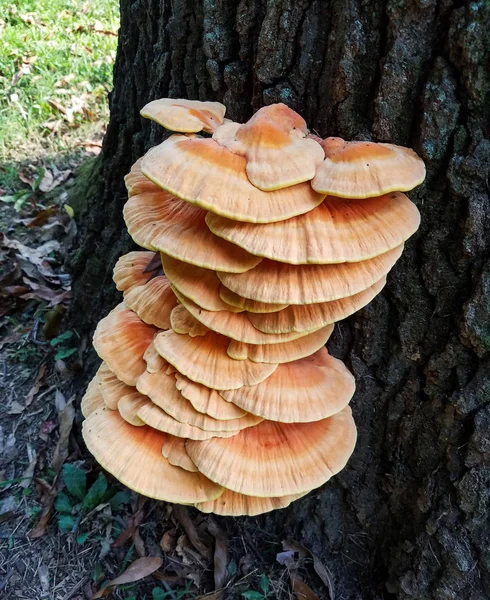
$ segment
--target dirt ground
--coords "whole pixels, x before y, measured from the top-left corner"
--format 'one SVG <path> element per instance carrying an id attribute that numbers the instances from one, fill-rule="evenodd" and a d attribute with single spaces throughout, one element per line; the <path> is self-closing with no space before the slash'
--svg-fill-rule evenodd
<path id="1" fill-rule="evenodd" d="M 334 598 L 328 571 L 306 548 L 267 534 L 262 518 L 224 519 L 202 514 L 195 510 L 151 501 L 129 492 L 100 469 L 87 452 L 80 437 L 80 400 L 94 364 L 90 341 L 64 329 L 63 319 L 70 302 L 70 277 L 64 267 L 65 259 L 76 243 L 77 217 L 70 208 L 70 195 L 78 183 L 80 156 L 19 165 L 20 189 L 26 191 L 22 206 L 15 209 L 12 203 L 0 203 L 0 598 L 7 600 L 82 600 L 106 596 L 125 599 L 245 598 L 251 600 L 270 598 Z M 105 584 L 124 573 L 121 585 L 104 588 Z"/>

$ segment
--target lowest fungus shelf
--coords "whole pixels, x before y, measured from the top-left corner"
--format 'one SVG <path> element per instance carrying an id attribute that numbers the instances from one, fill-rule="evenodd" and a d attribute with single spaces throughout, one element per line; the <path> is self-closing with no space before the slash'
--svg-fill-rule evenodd
<path id="1" fill-rule="evenodd" d="M 424 181 L 424 162 L 411 150 L 393 145 L 319 138 L 309 133 L 304 119 L 282 103 L 260 109 L 245 125 L 228 121 L 221 103 L 163 99 L 148 103 L 140 113 L 176 133 L 138 160 L 125 178 L 129 198 L 123 213 L 130 236 L 143 249 L 121 257 L 114 268 L 114 281 L 124 300 L 98 323 L 93 344 L 103 362 L 82 399 L 83 434 L 86 445 L 100 465 L 133 490 L 156 499 L 196 506 L 199 510 L 224 515 L 254 515 L 281 508 L 322 485 L 344 467 L 355 447 L 356 429 L 349 404 L 355 390 L 355 380 L 344 364 L 324 348 L 336 321 L 344 319 L 370 302 L 384 288 L 386 277 L 402 253 L 404 242 L 417 230 L 420 220 L 418 209 L 404 193 Z"/>

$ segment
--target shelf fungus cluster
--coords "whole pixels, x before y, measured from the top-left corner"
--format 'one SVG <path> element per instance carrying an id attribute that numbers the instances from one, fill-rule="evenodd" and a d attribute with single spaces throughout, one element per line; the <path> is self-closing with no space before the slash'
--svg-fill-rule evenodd
<path id="1" fill-rule="evenodd" d="M 388 144 L 320 138 L 309 133 L 303 118 L 281 103 L 260 109 L 245 125 L 225 120 L 225 107 L 219 103 L 164 99 L 150 102 L 141 114 L 175 133 L 136 162 L 125 179 L 129 197 L 124 209 L 125 225 L 136 244 L 145 249 L 122 256 L 114 268 L 114 280 L 125 299 L 97 325 L 93 346 L 103 362 L 82 400 L 83 434 L 87 447 L 102 466 L 129 487 L 152 498 L 195 506 L 202 511 L 228 515 L 255 515 L 285 506 L 325 483 L 345 466 L 356 442 L 356 429 L 349 404 L 355 389 L 355 380 L 344 364 L 324 348 L 336 322 L 365 306 L 383 289 L 387 275 L 402 253 L 404 242 L 419 228 L 419 211 L 404 193 L 424 181 L 424 164 L 412 150 Z"/>

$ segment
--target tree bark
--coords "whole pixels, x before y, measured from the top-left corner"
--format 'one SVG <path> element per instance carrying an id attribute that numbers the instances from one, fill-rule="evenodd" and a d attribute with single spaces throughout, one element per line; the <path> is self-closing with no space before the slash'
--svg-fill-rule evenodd
<path id="1" fill-rule="evenodd" d="M 259 522 L 258 543 L 268 535 L 293 537 L 320 555 L 332 571 L 339 599 L 391 598 L 425 600 L 490 599 L 490 202 L 488 181 L 490 164 L 490 7 L 489 1 L 432 0 L 121 0 L 121 26 L 111 102 L 111 118 L 100 159 L 96 184 L 88 187 L 78 251 L 71 261 L 75 280 L 72 319 L 80 329 L 90 330 L 117 300 L 111 277 L 114 261 L 132 246 L 121 216 L 126 194 L 122 179 L 134 161 L 165 135 L 161 128 L 139 117 L 139 108 L 159 96 L 223 101 L 228 117 L 242 122 L 264 103 L 283 102 L 297 110 L 320 136 L 339 135 L 347 139 L 369 139 L 411 146 L 427 161 L 427 181 L 410 195 L 422 213 L 421 230 L 410 240 L 383 293 L 357 315 L 338 325 L 329 350 L 345 361 L 357 378 L 357 392 L 352 403 L 359 434 L 357 448 L 346 469 L 335 480 L 291 507 L 256 520 L 238 519 L 236 528 Z"/>

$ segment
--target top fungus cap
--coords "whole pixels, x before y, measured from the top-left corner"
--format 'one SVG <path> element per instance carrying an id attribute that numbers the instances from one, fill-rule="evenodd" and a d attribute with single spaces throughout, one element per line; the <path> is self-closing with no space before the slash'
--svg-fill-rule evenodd
<path id="1" fill-rule="evenodd" d="M 321 143 L 325 153 L 325 159 L 319 166 L 311 185 L 318 192 L 346 198 L 360 199 L 383 195 L 395 191 L 408 191 L 422 183 L 425 178 L 425 166 L 423 162 L 413 150 L 392 144 L 357 141 L 347 142 L 340 138 L 331 137 L 326 139 Z"/>
<path id="2" fill-rule="evenodd" d="M 208 133 L 213 133 L 219 126 L 223 124 L 226 108 L 223 104 L 216 102 L 204 102 L 192 100 L 164 98 L 152 101 L 144 106 L 140 113 L 143 117 L 154 121 L 167 129 L 178 132 L 197 132 L 204 131 Z"/>
<path id="3" fill-rule="evenodd" d="M 263 107 L 245 124 L 238 127 L 234 124 L 223 125 L 224 132 L 216 131 L 213 138 L 234 152 L 246 158 L 246 172 L 251 184 L 264 191 L 276 190 L 310 180 L 314 177 L 316 169 L 325 156 L 320 145 L 314 140 L 306 137 L 308 131 L 304 119 L 293 110 L 281 103 Z"/>

